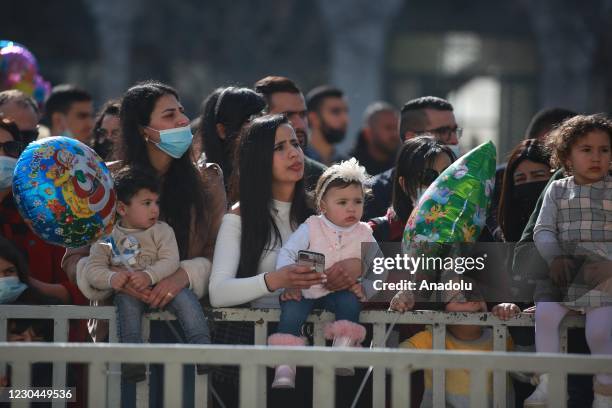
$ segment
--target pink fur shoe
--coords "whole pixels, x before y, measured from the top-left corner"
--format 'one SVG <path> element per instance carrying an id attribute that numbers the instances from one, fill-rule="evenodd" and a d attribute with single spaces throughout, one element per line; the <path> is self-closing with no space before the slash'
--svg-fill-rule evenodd
<path id="1" fill-rule="evenodd" d="M 271 386 L 273 388 L 295 388 L 295 384 L 296 366 L 280 365 L 276 367 L 274 380 Z M 268 337 L 268 345 L 277 346 L 305 346 L 305 340 L 306 339 L 289 334 L 281 333 L 277 333 Z"/>
<path id="2" fill-rule="evenodd" d="M 345 320 L 340 320 L 326 325 L 324 331 L 325 338 L 329 340 L 333 340 L 332 347 L 351 347 L 360 346 L 364 339 L 366 333 L 365 329 L 362 325 Z M 355 372 L 353 367 L 337 367 L 335 371 L 338 376 L 352 376 Z"/>

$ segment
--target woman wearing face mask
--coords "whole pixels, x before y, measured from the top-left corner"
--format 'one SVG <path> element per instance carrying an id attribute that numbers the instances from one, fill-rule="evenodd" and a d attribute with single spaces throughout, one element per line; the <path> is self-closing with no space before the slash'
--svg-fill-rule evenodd
<path id="1" fill-rule="evenodd" d="M 26 293 L 28 278 L 28 272 L 27 265 L 22 255 L 18 250 L 11 242 L 0 236 L 0 304 L 6 304 L 21 303 Z"/>
<path id="2" fill-rule="evenodd" d="M 504 174 L 498 210 L 498 220 L 502 233 L 503 242 L 512 243 L 518 242 L 539 198 L 551 175 L 550 154 L 538 139 L 526 139 L 517 145 L 510 154 L 506 170 Z M 522 309 L 532 306 L 531 297 L 533 290 L 524 279 L 522 275 L 514 275 L 512 281 L 512 300 Z M 517 348 L 521 350 L 532 350 L 534 342 L 534 328 L 510 327 L 510 332 Z M 535 389 L 522 378 L 513 378 L 516 400 L 520 403 Z M 512 257 L 509 255 L 506 270 L 511 271 L 511 265 Z M 510 247 L 503 247 L 511 253 L 514 245 Z"/>
<path id="3" fill-rule="evenodd" d="M 550 155 L 537 139 L 526 139 L 516 146 L 510 155 L 506 171 L 504 175 L 500 202 L 498 212 L 498 221 L 503 233 L 504 242 L 518 242 L 540 195 L 551 176 Z"/>
<path id="4" fill-rule="evenodd" d="M 10 196 L 14 169 L 18 158 L 24 148 L 19 130 L 14 122 L 8 119 L 2 118 L 0 121 L 0 201 L 4 202 L 5 197 Z"/>
<path id="5" fill-rule="evenodd" d="M 114 99 L 106 102 L 98 114 L 94 127 L 94 138 L 91 146 L 105 162 L 114 160 L 114 146 L 118 141 L 120 130 L 119 121 L 120 103 Z"/>
<path id="6" fill-rule="evenodd" d="M 58 304 L 57 299 L 45 297 L 27 284 L 29 275 L 27 264 L 23 256 L 11 242 L 0 236 L 0 305 L 13 304 Z M 52 321 L 46 320 L 16 319 L 8 321 L 7 341 L 12 342 L 17 341 L 21 342 L 44 341 L 52 340 L 51 332 L 52 328 Z M 46 386 L 52 382 L 52 365 L 45 363 L 38 363 L 33 366 L 33 372 L 32 384 L 38 386 Z M 5 376 L 0 375 L 0 386 L 9 386 L 11 367 L 9 367 Z"/>
<path id="7" fill-rule="evenodd" d="M 127 293 L 147 303 L 154 308 L 164 308 L 175 293 L 188 286 L 200 297 L 205 294 L 215 240 L 226 205 L 221 172 L 217 165 L 210 165 L 200 169 L 193 163 L 191 151 L 192 135 L 188 119 L 174 89 L 162 83 L 150 81 L 135 85 L 126 92 L 122 99 L 120 112 L 121 136 L 119 155 L 121 161 L 113 164 L 112 168 L 118 168 L 125 163 L 150 170 L 159 176 L 161 183 L 160 204 L 160 218 L 169 224 L 175 232 L 182 266 L 151 289 L 137 290 L 129 285 L 123 289 Z M 78 274 L 82 267 L 80 259 L 88 254 L 89 247 L 75 250 L 68 250 L 63 263 L 65 269 L 71 274 Z"/>
<path id="8" fill-rule="evenodd" d="M 61 303 L 60 299 L 45 295 L 29 284 L 30 280 L 30 274 L 27 263 L 23 255 L 14 244 L 5 238 L 0 236 L 0 305 L 5 304 L 41 304 L 48 305 Z"/>
<path id="9" fill-rule="evenodd" d="M 45 242 L 32 232 L 21 216 L 16 207 L 12 193 L 13 172 L 19 156 L 25 147 L 18 129 L 13 121 L 3 118 L 0 122 L 0 235 L 12 242 L 26 257 L 31 274 L 28 279 L 28 284 L 43 296 L 57 299 L 60 304 L 87 304 L 86 300 L 75 284 L 69 281 L 61 266 L 61 259 L 64 252 L 63 248 Z M 33 298 L 32 303 L 38 302 Z"/>
<path id="10" fill-rule="evenodd" d="M 159 197 L 160 218 L 173 228 L 179 249 L 180 267 L 169 276 L 161 280 L 152 288 L 138 289 L 130 283 L 126 284 L 121 291 L 146 303 L 152 308 L 164 308 L 179 291 L 188 287 L 200 298 L 207 292 L 212 255 L 218 228 L 226 208 L 225 193 L 221 171 L 217 165 L 198 167 L 192 160 L 192 135 L 189 121 L 179 100 L 178 93 L 168 85 L 153 81 L 148 81 L 133 86 L 124 95 L 121 102 L 120 118 L 121 136 L 117 152 L 120 161 L 112 165 L 112 169 L 118 169 L 125 163 L 149 170 L 160 178 L 161 189 Z M 89 247 L 67 251 L 63 261 L 64 269 L 78 280 L 90 285 L 81 273 L 86 262 L 83 258 L 89 254 Z M 172 343 L 180 341 L 165 325 L 152 322 L 151 327 L 151 343 Z M 128 404 L 135 398 L 135 387 L 128 387 L 122 397 L 123 401 Z M 104 327 L 100 325 L 93 330 L 97 342 L 104 337 Z M 155 369 L 152 378 L 158 379 Z M 193 389 L 185 394 L 193 395 Z M 152 398 L 160 397 L 156 393 Z"/>
<path id="11" fill-rule="evenodd" d="M 457 159 L 450 145 L 445 145 L 432 135 L 423 135 L 405 141 L 398 153 L 393 174 L 393 182 L 392 205 L 385 216 L 374 218 L 368 222 L 374 232 L 375 239 L 379 242 L 401 242 L 406 223 L 414 208 L 414 205 L 427 188 L 438 176 Z M 419 406 L 421 397 L 424 387 L 424 379 L 422 370 L 411 374 L 411 385 L 413 392 L 410 406 Z M 410 325 L 398 327 L 400 339 L 407 339 L 421 331 L 424 327 L 420 325 Z M 405 279 L 405 275 L 391 271 L 386 282 L 398 282 Z M 390 306 L 389 298 L 392 294 L 386 293 L 382 301 L 374 307 L 386 309 Z"/>
<path id="12" fill-rule="evenodd" d="M 375 239 L 380 242 L 401 242 L 405 225 L 414 207 L 414 204 L 427 188 L 456 158 L 449 145 L 442 144 L 434 136 L 420 136 L 408 140 L 403 144 L 398 154 L 394 171 L 392 205 L 385 216 L 371 219 L 369 223 L 373 230 Z"/>

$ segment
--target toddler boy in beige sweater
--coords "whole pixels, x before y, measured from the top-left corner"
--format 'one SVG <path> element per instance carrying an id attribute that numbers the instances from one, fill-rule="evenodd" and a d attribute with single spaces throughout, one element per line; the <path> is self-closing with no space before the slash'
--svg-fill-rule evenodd
<path id="1" fill-rule="evenodd" d="M 117 308 L 119 340 L 123 343 L 142 343 L 141 322 L 144 313 L 148 307 L 146 303 L 122 291 L 126 284 L 139 291 L 152 286 L 175 272 L 179 267 L 179 250 L 173 229 L 165 222 L 159 221 L 160 212 L 159 201 L 159 184 L 157 178 L 149 172 L 134 167 L 124 167 L 114 177 L 117 200 L 117 211 L 118 219 L 110 236 L 104 238 L 93 245 L 84 272 L 92 286 L 100 290 L 115 290 L 114 302 Z M 196 295 L 186 287 L 177 293 L 167 293 L 172 299 L 166 308 L 177 317 L 189 344 L 210 344 L 210 338 L 208 325 L 201 306 Z M 129 379 L 138 381 L 144 378 L 144 365 L 125 365 L 123 374 Z"/>

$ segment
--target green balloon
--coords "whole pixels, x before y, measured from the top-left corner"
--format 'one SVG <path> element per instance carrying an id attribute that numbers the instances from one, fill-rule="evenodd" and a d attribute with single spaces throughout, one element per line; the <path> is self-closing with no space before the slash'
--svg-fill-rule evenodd
<path id="1" fill-rule="evenodd" d="M 419 200 L 412 213 L 405 227 L 402 246 L 405 249 L 418 243 L 445 243 L 472 242 L 476 241 L 485 223 L 495 183 L 496 157 L 496 150 L 493 142 L 487 142 L 475 148 L 461 157 L 449 167 L 432 183 Z"/>

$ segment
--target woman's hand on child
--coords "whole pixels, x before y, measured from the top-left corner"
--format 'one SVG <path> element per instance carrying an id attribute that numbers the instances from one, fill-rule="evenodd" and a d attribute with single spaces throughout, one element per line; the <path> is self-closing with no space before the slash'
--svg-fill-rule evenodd
<path id="1" fill-rule="evenodd" d="M 131 284 L 136 290 L 140 291 L 152 285 L 151 277 L 145 272 L 139 271 L 135 271 L 129 274 L 129 279 Z"/>
<path id="2" fill-rule="evenodd" d="M 121 271 L 123 272 L 115 272 L 111 278 L 111 286 L 115 291 L 122 289 L 127 284 L 129 280 L 129 276 L 128 273 Z"/>
<path id="3" fill-rule="evenodd" d="M 350 258 L 337 262 L 325 271 L 327 278 L 327 283 L 325 284 L 325 288 L 331 291 L 347 290 L 351 288 L 362 274 L 362 263 L 360 258 Z"/>
<path id="4" fill-rule="evenodd" d="M 131 296 L 145 303 L 148 303 L 148 301 L 151 291 L 151 289 L 147 288 L 144 289 L 139 291 L 132 286 L 128 280 L 128 283 L 122 288 L 119 291 L 126 294 Z"/>
<path id="5" fill-rule="evenodd" d="M 152 308 L 159 308 L 163 309 L 167 304 L 171 302 L 178 293 L 183 289 L 189 286 L 189 283 L 187 275 L 181 267 L 175 273 L 161 280 L 152 288 L 149 296 L 147 302 Z M 179 272 L 183 271 L 183 273 Z"/>
<path id="6" fill-rule="evenodd" d="M 391 300 L 389 308 L 392 310 L 402 312 L 410 311 L 414 306 L 415 302 L 414 295 L 409 291 L 399 291 Z"/>
<path id="7" fill-rule="evenodd" d="M 493 307 L 492 311 L 491 311 L 493 315 L 502 320 L 507 320 L 518 315 L 521 311 L 519 307 L 515 304 L 511 303 L 502 303 Z"/>
<path id="8" fill-rule="evenodd" d="M 567 287 L 571 283 L 574 272 L 576 266 L 574 261 L 571 257 L 565 256 L 557 256 L 552 262 L 549 270 L 550 276 L 553 282 L 559 287 Z"/>
<path id="9" fill-rule="evenodd" d="M 286 301 L 290 300 L 299 301 L 302 299 L 302 294 L 300 289 L 285 289 L 281 295 L 280 298 L 281 301 Z"/>

